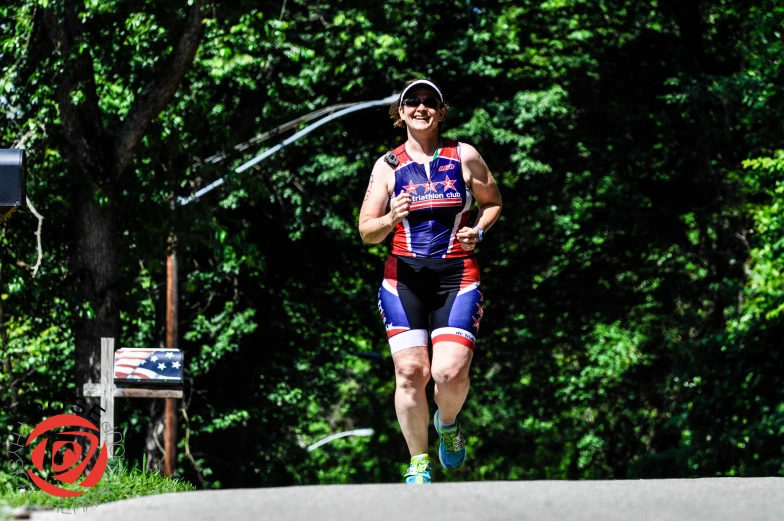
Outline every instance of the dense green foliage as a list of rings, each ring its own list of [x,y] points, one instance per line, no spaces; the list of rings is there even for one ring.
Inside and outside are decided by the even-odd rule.
[[[326,125],[198,202],[171,210],[170,196],[187,196],[252,157],[258,148],[237,151],[232,146],[312,110],[336,103],[384,98],[412,77],[426,75],[440,83],[450,104],[447,135],[476,145],[494,173],[505,201],[502,216],[480,247],[486,311],[475,359],[471,392],[462,417],[470,437],[469,466],[437,480],[784,475],[784,391],[779,381],[784,300],[784,181],[781,8],[774,0],[748,2],[476,1],[291,2],[218,3],[203,9],[204,32],[196,57],[170,102],[150,123],[127,168],[105,183],[88,184],[95,204],[114,219],[117,279],[111,287],[122,345],[159,345],[163,342],[166,238],[172,229],[177,237],[180,285],[180,347],[186,352],[188,384],[180,424],[179,474],[202,488],[399,480],[408,455],[394,418],[392,366],[375,299],[387,247],[362,245],[355,225],[373,161],[404,138],[381,109],[360,111]],[[188,5],[137,0],[85,3],[77,8],[82,33],[71,55],[55,53],[43,25],[62,3],[27,0],[0,7],[2,147],[24,142],[30,199],[43,215],[43,264],[34,278],[36,217],[23,208],[1,227],[0,274],[0,429],[7,438],[18,422],[35,423],[56,403],[68,404],[76,396],[75,339],[101,313],[97,299],[82,289],[73,219],[81,211],[72,198],[86,178],[62,119],[64,105],[99,121],[103,140],[121,125],[174,50]],[[126,432],[128,458],[140,459],[150,415],[150,403],[124,400],[117,414]],[[94,68],[95,106],[80,83],[58,99],[66,68],[81,57]],[[346,438],[309,453],[304,448],[330,433],[372,426],[373,438]],[[202,161],[217,151],[228,151],[223,162]]]

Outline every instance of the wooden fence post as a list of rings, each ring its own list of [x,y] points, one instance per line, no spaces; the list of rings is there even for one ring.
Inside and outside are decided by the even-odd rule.
[[[107,440],[107,436],[114,428],[114,401],[116,388],[114,380],[114,357],[115,351],[114,338],[101,338],[101,395],[100,393],[101,403],[100,405],[103,410],[99,427],[100,431],[100,445],[102,446]],[[110,425],[104,427],[105,422]],[[109,456],[112,457],[111,450]]]

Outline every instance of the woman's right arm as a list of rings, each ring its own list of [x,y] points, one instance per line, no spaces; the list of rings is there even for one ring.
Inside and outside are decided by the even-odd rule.
[[[364,243],[373,244],[382,242],[398,223],[402,221],[409,213],[409,207],[411,200],[410,194],[404,192],[393,199],[390,204],[391,210],[387,213],[387,206],[390,195],[390,183],[394,178],[394,171],[381,157],[376,163],[371,174],[368,188],[359,214],[359,231]]]

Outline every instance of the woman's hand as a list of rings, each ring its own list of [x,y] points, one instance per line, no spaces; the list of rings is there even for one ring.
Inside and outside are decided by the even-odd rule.
[[[391,201],[390,205],[391,209],[390,216],[392,226],[396,225],[408,216],[410,212],[411,196],[408,192],[402,192]]]
[[[460,244],[465,251],[470,251],[474,250],[479,241],[479,231],[475,228],[467,227],[463,227],[457,232],[456,236],[458,239]]]

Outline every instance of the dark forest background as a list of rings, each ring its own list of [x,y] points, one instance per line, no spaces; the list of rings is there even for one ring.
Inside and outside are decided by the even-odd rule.
[[[188,196],[278,141],[236,150],[235,145],[323,106],[389,97],[408,79],[425,75],[440,84],[450,105],[446,136],[472,143],[486,159],[504,197],[503,215],[479,248],[486,308],[472,372],[472,389],[461,417],[469,437],[469,465],[438,480],[593,479],[784,475],[784,388],[781,377],[784,300],[784,96],[782,76],[784,7],[780,2],[567,0],[537,2],[465,0],[156,2],[147,0],[17,1],[0,6],[0,148],[25,147],[28,196],[43,218],[41,266],[35,274],[37,217],[25,206],[0,226],[0,434],[6,447],[18,422],[33,424],[74,401],[82,383],[94,377],[100,336],[115,336],[122,346],[159,346],[164,342],[166,238],[175,231],[179,263],[179,345],[186,355],[186,396],[179,415],[178,475],[203,488],[326,483],[398,482],[408,457],[393,411],[393,367],[375,302],[387,245],[364,246],[355,227],[373,161],[405,139],[382,108],[359,111],[327,124],[196,203],[171,210],[171,197]],[[160,466],[162,402],[120,399],[116,415],[126,435],[126,459]],[[374,428],[374,437],[347,437],[309,453],[305,447],[328,435],[355,428]],[[227,158],[214,164],[203,160],[222,150]]]

